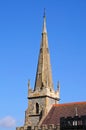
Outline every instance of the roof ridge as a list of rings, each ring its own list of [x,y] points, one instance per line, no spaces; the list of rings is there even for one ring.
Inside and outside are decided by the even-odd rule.
[[[62,106],[66,105],[79,104],[86,104],[86,101],[82,101],[84,102],[72,102],[59,104],[53,104],[53,106]]]

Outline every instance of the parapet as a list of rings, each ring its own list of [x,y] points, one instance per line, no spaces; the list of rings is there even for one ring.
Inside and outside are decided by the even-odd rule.
[[[35,128],[29,127],[27,129],[23,127],[17,127],[16,130],[60,130],[60,125],[57,125],[51,124],[49,125],[42,125],[41,127],[37,126],[33,127]]]

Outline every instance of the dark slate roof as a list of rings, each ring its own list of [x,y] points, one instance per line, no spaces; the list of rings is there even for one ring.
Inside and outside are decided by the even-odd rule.
[[[52,124],[56,125],[60,124],[60,118],[62,117],[66,117],[71,116],[72,117],[76,116],[77,113],[78,115],[79,116],[86,115],[86,102],[74,102],[76,103],[72,103],[58,104],[54,104],[48,114],[45,118],[42,123],[42,125],[46,125],[45,124],[47,125]]]

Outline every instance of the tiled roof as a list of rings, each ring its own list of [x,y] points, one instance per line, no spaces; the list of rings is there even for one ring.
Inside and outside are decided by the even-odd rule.
[[[60,124],[60,118],[62,117],[66,117],[71,116],[72,117],[76,116],[77,113],[79,115],[77,116],[86,115],[86,102],[73,102],[75,103],[71,103],[59,104],[54,104],[46,117],[42,123],[42,125],[45,124],[47,125],[52,124],[56,125]]]

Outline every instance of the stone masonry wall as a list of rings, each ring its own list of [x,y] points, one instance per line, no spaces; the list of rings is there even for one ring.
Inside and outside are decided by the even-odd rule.
[[[32,126],[38,125],[42,117],[45,117],[49,111],[52,106],[53,103],[54,105],[56,101],[54,101],[56,100],[49,97],[41,97],[37,98],[29,99],[28,105],[28,109],[26,110],[25,125],[29,125],[28,124]],[[36,103],[38,103],[39,107],[39,113],[36,113]]]

